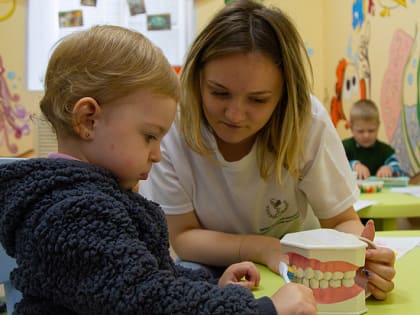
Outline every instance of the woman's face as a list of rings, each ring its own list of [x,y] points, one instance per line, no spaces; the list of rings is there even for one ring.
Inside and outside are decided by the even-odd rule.
[[[215,59],[205,64],[202,70],[200,83],[203,108],[206,119],[215,133],[219,148],[223,155],[230,155],[230,151],[238,150],[240,156],[247,154],[251,149],[257,134],[269,120],[278,103],[282,93],[282,76],[279,69],[271,59],[260,53],[235,53]]]

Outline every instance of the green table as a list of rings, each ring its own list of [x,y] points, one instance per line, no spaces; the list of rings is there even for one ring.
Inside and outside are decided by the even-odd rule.
[[[420,198],[413,195],[398,193],[389,191],[389,189],[385,189],[379,193],[366,193],[360,194],[360,200],[368,200],[377,201],[380,203],[361,209],[358,213],[360,218],[370,218],[374,219],[377,227],[377,229],[386,230],[396,230],[397,226],[397,219],[399,218],[420,217]]]
[[[411,314],[420,314],[420,279],[418,269],[420,265],[420,247],[418,246],[398,260],[395,265],[397,273],[394,279],[395,289],[389,295],[385,301],[378,301],[372,298],[367,299],[366,303],[368,310],[368,314],[388,315]],[[283,279],[278,275],[272,272],[264,266],[258,265],[261,275],[261,280],[260,287],[253,291],[256,297],[270,296],[280,287],[284,284]],[[388,236],[392,237],[411,236],[415,236],[420,237],[420,231],[409,230],[411,231],[385,231],[377,232],[377,236]]]

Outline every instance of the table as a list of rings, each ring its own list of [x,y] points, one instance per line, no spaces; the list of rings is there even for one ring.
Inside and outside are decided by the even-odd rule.
[[[368,310],[367,314],[372,315],[388,315],[411,314],[419,314],[420,306],[420,279],[418,270],[420,263],[420,247],[418,246],[395,262],[396,274],[394,280],[395,286],[394,290],[390,293],[385,301],[378,301],[372,298],[367,299],[366,303]],[[272,272],[264,266],[258,265],[261,275],[260,287],[253,291],[255,297],[270,296],[280,287],[284,284],[283,279],[278,275]],[[409,236],[415,236],[420,237],[420,230],[408,230],[404,231],[383,231],[377,232],[377,236],[388,236],[392,237]]]
[[[366,207],[358,211],[359,217],[364,218],[370,218],[374,219],[377,227],[377,229],[388,230],[396,230],[397,226],[397,218],[414,217],[420,217],[420,198],[413,195],[399,193],[393,192],[388,189],[384,189],[381,193],[366,193],[360,194],[360,200],[370,200],[379,201],[380,203]]]

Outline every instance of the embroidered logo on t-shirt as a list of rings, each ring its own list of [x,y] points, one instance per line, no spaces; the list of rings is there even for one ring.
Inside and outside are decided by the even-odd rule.
[[[270,204],[265,207],[265,210],[269,217],[273,219],[278,217],[288,210],[288,205],[287,201],[283,200],[283,201],[276,199],[272,198],[271,200],[270,198]]]
[[[259,228],[260,233],[265,234],[269,233],[276,229],[280,228],[280,231],[284,229],[279,226],[284,224],[288,224],[292,222],[296,222],[296,224],[300,224],[298,220],[299,220],[300,215],[299,211],[289,207],[289,203],[285,200],[281,200],[272,198],[269,202],[269,204],[264,208],[268,216],[272,221],[270,222],[268,226],[263,227]],[[290,213],[290,211],[294,211],[294,213]],[[279,233],[285,233],[284,232]]]

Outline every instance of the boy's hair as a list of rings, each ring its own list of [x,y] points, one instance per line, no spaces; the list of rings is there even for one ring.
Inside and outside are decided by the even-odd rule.
[[[210,154],[212,150],[204,141],[201,133],[203,127],[209,128],[202,109],[200,86],[200,73],[204,64],[219,57],[237,53],[261,53],[271,59],[279,68],[283,77],[282,96],[270,119],[259,133],[258,148],[258,154],[261,176],[266,179],[274,170],[280,183],[282,167],[286,167],[293,176],[299,176],[299,164],[305,140],[305,131],[308,127],[311,113],[311,102],[310,97],[311,85],[307,76],[305,64],[312,71],[308,56],[303,42],[296,28],[289,18],[279,8],[268,8],[258,3],[251,1],[236,1],[220,10],[194,41],[186,59],[181,75],[183,93],[180,104],[181,113],[179,123],[180,129],[187,143],[192,149],[201,154]]]
[[[53,126],[57,134],[75,135],[72,124],[72,111],[76,102],[83,97],[93,97],[100,105],[124,96],[142,88],[148,89],[157,94],[171,97],[178,101],[180,96],[179,81],[177,76],[160,49],[153,44],[143,35],[138,32],[117,26],[102,25],[71,34],[59,41],[49,61],[45,78],[45,93],[40,103],[40,109]]]
[[[379,124],[380,122],[378,109],[375,103],[371,100],[366,99],[362,99],[354,103],[350,111],[350,122],[352,123],[356,121],[357,120],[369,121],[373,121]]]

